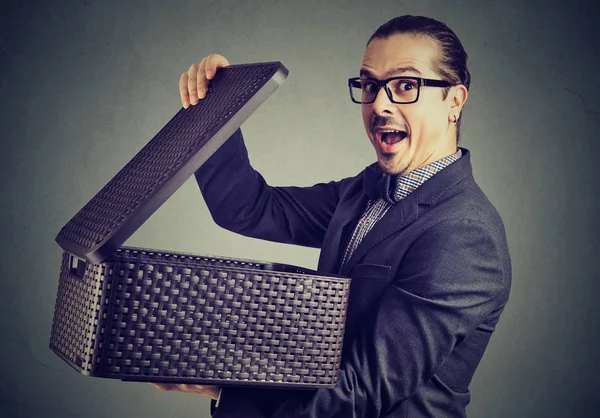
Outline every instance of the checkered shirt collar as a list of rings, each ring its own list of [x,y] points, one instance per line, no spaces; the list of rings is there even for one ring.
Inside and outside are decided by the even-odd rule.
[[[437,173],[462,157],[462,150],[459,148],[456,153],[435,161],[427,165],[414,170],[403,176],[398,176],[394,191],[391,193],[393,200],[397,202],[405,198],[430,178]]]

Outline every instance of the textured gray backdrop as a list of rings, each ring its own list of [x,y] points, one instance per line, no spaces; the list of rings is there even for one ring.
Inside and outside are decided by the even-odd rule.
[[[473,382],[469,417],[595,417],[599,395],[599,283],[598,166],[600,131],[599,35],[594,27],[600,16],[596,1],[357,1],[81,1],[8,1],[0,3],[1,250],[0,269],[0,417],[208,417],[208,401],[196,395],[160,392],[146,384],[82,377],[48,349],[61,251],[53,239],[61,227],[179,110],[178,80],[181,73],[208,53],[219,52],[235,63],[280,60],[291,70],[286,82],[243,127],[254,166],[274,185],[306,185],[356,174],[376,158],[362,128],[360,109],[347,98],[346,78],[357,74],[367,38],[381,23],[399,14],[422,14],[443,20],[458,33],[469,54],[473,82],[464,114],[462,145],[472,150],[475,176],[505,220],[514,267],[514,282],[510,301]],[[236,236],[214,226],[195,183],[191,179],[125,244],[160,249],[275,261],[315,267],[318,255],[316,250],[267,243]]]

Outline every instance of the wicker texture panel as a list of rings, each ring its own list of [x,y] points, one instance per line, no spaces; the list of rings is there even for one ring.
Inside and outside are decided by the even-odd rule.
[[[131,380],[162,380],[241,384],[253,383],[286,386],[318,387],[336,385],[339,368],[349,280],[269,270],[263,270],[268,265],[245,262],[232,267],[233,262],[203,257],[180,257],[176,259],[171,255],[121,249],[113,266],[104,269],[106,285],[105,295],[101,295],[102,310],[106,316],[105,326],[96,331],[102,337],[94,360],[93,375]]]
[[[66,224],[59,234],[59,238],[73,243],[88,250],[93,249],[122,225],[137,209],[154,196],[182,165],[189,161],[226,122],[236,112],[262,87],[281,65],[280,63],[263,63],[234,66],[220,70],[212,81],[210,89],[216,91],[207,95],[198,105],[185,109],[181,109],[167,125],[103,188]]]
[[[79,277],[71,272],[71,257],[69,253],[63,252],[59,285],[53,319],[53,323],[50,340],[50,346],[60,353],[64,359],[87,374],[91,372],[93,354],[99,343],[98,338],[98,330],[105,327],[105,316],[102,311],[101,298],[106,288],[105,277],[103,273],[105,266],[88,263],[83,277]]]

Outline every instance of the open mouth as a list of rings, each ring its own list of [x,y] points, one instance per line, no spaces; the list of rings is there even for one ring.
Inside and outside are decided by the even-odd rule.
[[[381,130],[376,132],[376,136],[379,141],[384,144],[388,145],[392,145],[397,143],[401,141],[407,137],[407,132],[403,131],[395,130]]]

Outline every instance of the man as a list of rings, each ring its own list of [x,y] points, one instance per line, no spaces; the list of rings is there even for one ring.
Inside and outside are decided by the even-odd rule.
[[[368,42],[359,77],[348,80],[352,100],[362,105],[362,115],[367,135],[374,148],[378,160],[355,177],[306,188],[290,187],[271,187],[250,167],[240,130],[235,133],[195,175],[213,218],[219,225],[247,236],[321,248],[318,270],[352,277],[340,378],[337,388],[306,391],[216,387],[187,385],[155,385],[162,389],[200,393],[220,401],[213,417],[463,417],[470,398],[468,386],[508,298],[511,279],[511,267],[502,219],[472,178],[469,150],[457,147],[462,109],[467,99],[470,76],[466,65],[467,55],[455,34],[442,23],[425,17],[401,16],[382,25]],[[182,75],[179,85],[184,108],[196,104],[206,94],[208,81],[228,61],[220,55],[210,55]]]

